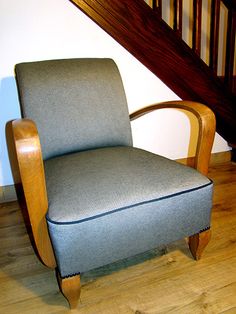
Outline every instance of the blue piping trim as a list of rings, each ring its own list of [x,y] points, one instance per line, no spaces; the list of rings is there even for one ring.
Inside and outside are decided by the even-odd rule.
[[[204,185],[194,188],[188,190],[175,193],[170,195],[164,196],[159,198],[146,201],[126,206],[112,210],[111,211],[95,215],[91,217],[85,218],[79,220],[68,222],[59,222],[51,220],[48,216],[48,213],[46,216],[47,221],[48,221],[51,223],[59,225],[66,225],[82,223],[87,221],[99,218],[117,212],[134,207],[159,201],[183,194],[184,194],[198,190],[206,187],[213,184],[213,181],[210,179],[209,178],[210,182]]]

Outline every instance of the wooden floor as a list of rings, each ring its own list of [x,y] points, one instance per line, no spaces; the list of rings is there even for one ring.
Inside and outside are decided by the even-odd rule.
[[[196,262],[190,256],[185,240],[179,241],[170,245],[143,255],[133,260],[129,260],[86,274],[82,279],[82,292],[79,308],[72,313],[110,313],[134,313],[138,314],[155,313],[195,313],[222,313],[226,314],[236,313],[236,164],[226,163],[211,168],[210,176],[215,182],[214,204],[212,226],[212,239],[200,261]],[[41,265],[34,254],[29,241],[17,202],[1,205],[0,214],[0,313],[8,314],[17,313],[31,314],[58,313],[69,313],[68,304],[59,291],[54,273]]]

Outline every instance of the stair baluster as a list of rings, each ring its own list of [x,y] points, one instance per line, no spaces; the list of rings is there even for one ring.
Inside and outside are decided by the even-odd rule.
[[[162,7],[168,3],[160,0],[70,0],[105,30],[157,76],[182,99],[187,99],[205,103],[215,112],[217,120],[217,130],[220,135],[225,138],[232,147],[236,147],[236,97],[224,83],[221,77],[217,77],[217,71],[219,67],[217,58],[219,42],[219,32],[222,10],[228,10],[229,23],[228,36],[227,62],[222,62],[227,64],[225,81],[233,86],[233,65],[235,61],[235,49],[234,45],[235,39],[235,22],[236,0],[211,0],[212,5],[210,38],[210,66],[200,59],[201,39],[202,0],[193,0],[194,15],[193,22],[193,48],[189,46],[180,35],[184,14],[188,12],[182,12],[183,6],[182,0],[170,1],[171,7]],[[174,17],[169,26],[160,15],[170,9],[168,16]]]
[[[174,29],[179,36],[182,37],[182,22],[183,8],[183,4],[182,0],[174,0]]]
[[[201,31],[202,13],[202,0],[194,0],[193,3],[193,33],[192,35],[193,39],[192,44],[192,48],[197,55],[200,56],[201,54]]]
[[[213,0],[211,6],[211,17],[210,36],[210,58],[209,65],[215,74],[217,74],[218,58],[219,35],[219,31],[220,11],[220,0]]]

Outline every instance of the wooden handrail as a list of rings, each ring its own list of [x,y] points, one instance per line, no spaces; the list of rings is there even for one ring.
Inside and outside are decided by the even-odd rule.
[[[160,10],[153,9],[153,4],[160,6],[161,1],[141,0],[69,0],[73,3],[93,20],[132,54],[151,71],[156,75],[171,89],[181,98],[199,102],[205,104],[214,111],[217,121],[217,130],[220,135],[227,140],[230,145],[236,145],[236,109],[235,104],[236,100],[236,96],[226,88],[221,78],[218,78],[211,68],[204,62],[199,57],[176,33],[160,16]]]

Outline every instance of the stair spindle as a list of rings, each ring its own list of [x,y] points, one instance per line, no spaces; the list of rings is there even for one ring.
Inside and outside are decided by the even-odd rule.
[[[153,0],[154,3],[155,1],[155,6],[152,7],[158,12],[161,17],[162,15],[162,0]]]
[[[181,38],[182,36],[182,22],[183,8],[183,4],[182,0],[174,0],[174,29]]]
[[[202,12],[202,0],[194,0],[193,3],[193,42],[192,47],[196,54],[200,56],[201,50],[201,30]]]
[[[220,10],[220,0],[212,0],[211,9],[211,17],[210,36],[210,60],[209,65],[212,70],[216,73],[217,73],[218,59],[218,55],[219,35],[219,30]]]

